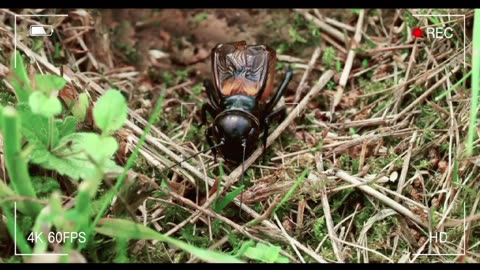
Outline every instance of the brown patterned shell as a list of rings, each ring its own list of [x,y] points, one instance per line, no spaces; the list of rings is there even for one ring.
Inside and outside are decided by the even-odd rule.
[[[265,102],[270,97],[274,85],[274,81],[276,61],[276,52],[272,49],[263,45],[247,45],[245,41],[238,41],[240,42],[226,43],[217,45],[212,51],[212,67],[215,89],[225,96],[240,94],[252,96],[256,96],[259,92],[264,84],[266,84],[262,96],[258,99]]]

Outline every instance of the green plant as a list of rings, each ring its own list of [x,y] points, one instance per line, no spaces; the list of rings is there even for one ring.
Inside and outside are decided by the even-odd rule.
[[[133,239],[138,239],[159,240],[176,246],[183,250],[184,250],[193,254],[199,258],[207,262],[222,263],[238,263],[242,261],[232,256],[218,252],[198,248],[187,244],[183,242],[167,236],[165,236],[151,229],[127,220],[113,219],[106,218],[101,220],[96,230],[98,233],[114,237],[120,235],[124,238]]]
[[[198,25],[201,22],[207,19],[208,19],[208,13],[202,12],[201,12],[197,14],[192,18],[191,23],[192,27],[194,27]]]
[[[250,240],[251,241],[244,242],[237,253],[235,257],[241,257],[243,256],[256,261],[264,263],[288,263],[290,262],[288,258],[281,255],[280,252],[281,248],[277,246],[267,245],[262,243],[258,243],[254,247],[254,242]]]
[[[301,36],[299,32],[298,32],[296,28],[292,27],[290,27],[289,30],[289,34],[291,39],[291,43],[295,43],[298,42],[303,43],[307,43],[307,40]]]
[[[221,191],[220,187],[215,194],[215,198],[213,206],[214,212],[215,210],[218,214],[219,213],[227,206],[234,201],[234,200],[244,189],[244,185],[243,185],[238,188],[226,194],[224,198],[220,198],[220,189]],[[220,180],[219,186],[220,186],[224,176],[223,165],[220,161],[220,165],[219,167],[220,171],[219,182]]]
[[[323,53],[322,59],[322,64],[324,64],[327,68],[331,69],[335,63],[335,50],[333,47],[329,46],[330,47],[327,47]]]
[[[16,111],[13,107],[8,106],[8,107],[3,108],[2,117],[2,129],[4,141],[4,152],[7,170],[9,174],[13,188],[19,195],[33,198],[37,198],[34,190],[28,170],[25,154],[22,153],[21,144],[20,124],[20,120]],[[27,215],[35,216],[40,210],[40,206],[34,202],[25,201],[23,207],[21,207]]]
[[[479,106],[480,90],[480,38],[480,9],[475,9],[475,15],[473,31],[473,43],[472,78],[472,95],[471,102],[470,119],[467,140],[467,155],[471,156],[474,148],[473,145],[476,135],[476,131],[477,115]]]
[[[63,252],[68,254],[73,250],[81,251],[85,247],[96,243],[93,237],[95,232],[116,238],[117,251],[114,260],[123,262],[128,260],[128,254],[121,249],[127,246],[127,240],[136,238],[161,240],[174,245],[206,261],[225,262],[240,262],[240,260],[225,254],[201,249],[178,240],[167,237],[132,221],[116,219],[102,219],[113,197],[117,193],[125,179],[127,171],[132,167],[146,136],[150,132],[151,126],[161,112],[163,95],[157,103],[154,114],[139,143],[124,169],[114,162],[113,157],[118,148],[118,144],[113,134],[125,124],[128,116],[127,103],[123,95],[117,89],[108,89],[95,103],[93,109],[93,119],[100,132],[77,132],[77,123],[85,119],[89,102],[85,94],[81,95],[71,106],[72,110],[63,107],[56,93],[66,85],[66,80],[56,75],[34,75],[32,82],[28,76],[21,55],[17,53],[17,67],[11,67],[13,75],[8,78],[15,91],[17,102],[14,106],[0,106],[0,126],[4,142],[4,154],[11,187],[0,181],[0,205],[7,220],[7,228],[12,238],[16,238],[19,250],[23,253],[48,253],[49,243],[57,243],[63,246]],[[63,207],[62,194],[56,179],[30,175],[29,167],[34,164],[45,170],[46,176],[51,172],[62,175],[72,181],[77,182],[78,188],[74,195],[75,206],[68,208]],[[114,188],[97,198],[106,175],[120,175]],[[21,214],[18,219],[31,221],[15,228],[13,218],[13,202],[20,195],[23,199],[16,203]],[[34,187],[42,185],[45,180],[49,183],[36,191]],[[67,261],[70,256],[65,256],[62,260]],[[40,193],[42,201],[36,198]],[[28,235],[23,234],[28,231]]]

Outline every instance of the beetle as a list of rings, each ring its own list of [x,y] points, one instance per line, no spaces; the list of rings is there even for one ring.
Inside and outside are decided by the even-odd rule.
[[[281,98],[292,78],[293,73],[290,67],[287,67],[285,77],[274,94],[275,71],[277,60],[275,50],[266,45],[248,45],[245,40],[218,44],[211,50],[211,60],[212,80],[204,80],[204,85],[208,98],[208,102],[204,103],[201,110],[202,125],[207,123],[207,112],[213,119],[213,123],[206,129],[205,134],[207,142],[211,148],[216,163],[218,152],[226,161],[238,164],[253,153],[261,136],[263,144],[263,159],[265,156],[269,125],[272,121],[285,117],[286,109],[284,105],[277,109],[274,109]]]

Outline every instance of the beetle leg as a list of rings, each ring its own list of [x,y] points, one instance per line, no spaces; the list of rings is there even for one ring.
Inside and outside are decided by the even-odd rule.
[[[212,147],[214,146],[213,137],[212,127],[211,126],[206,129],[205,134],[206,140],[209,146]],[[211,150],[214,157],[214,162],[217,163],[217,152],[216,148],[212,148]]]
[[[266,148],[269,128],[269,124],[274,120],[280,119],[284,118],[286,114],[286,110],[285,106],[282,106],[282,107],[272,112],[264,118],[263,127],[263,155],[263,161],[265,161],[266,152]]]
[[[285,77],[282,83],[275,94],[275,95],[269,102],[266,106],[265,108],[266,108],[265,112],[267,113],[271,111],[275,106],[278,102],[282,96],[292,78],[293,74],[293,72],[290,66],[288,66],[287,69],[285,76]]]
[[[200,126],[206,124],[207,120],[207,111],[212,117],[216,117],[217,112],[213,106],[209,103],[204,103],[201,110],[201,122]]]

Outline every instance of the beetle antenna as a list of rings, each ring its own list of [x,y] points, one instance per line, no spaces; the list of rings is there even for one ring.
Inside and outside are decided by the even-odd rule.
[[[162,170],[162,171],[159,173],[164,174],[162,173],[190,159],[199,155],[200,154],[205,153],[212,149],[216,148],[224,144],[224,143],[223,139],[221,142],[211,147],[204,150],[198,152],[178,162],[177,162],[170,166]]]
[[[242,170],[241,177],[240,182],[241,180],[241,186],[242,184],[245,188],[244,183],[244,177],[245,169],[244,164],[245,160],[246,144],[246,140],[245,138],[242,142],[243,151],[242,160]],[[240,195],[240,218],[242,218],[242,207],[241,209],[243,202],[243,190]]]

